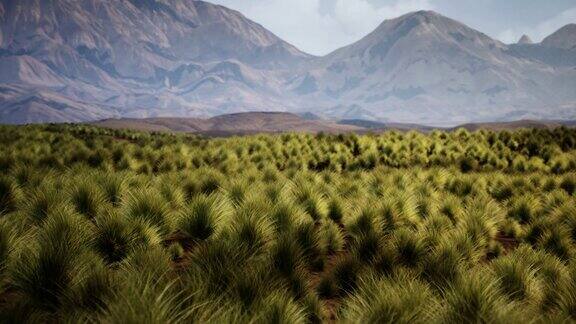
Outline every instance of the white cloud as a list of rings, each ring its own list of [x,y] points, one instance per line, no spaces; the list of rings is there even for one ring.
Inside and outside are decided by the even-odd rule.
[[[509,29],[505,30],[498,35],[498,39],[506,43],[514,43],[519,40],[520,37],[525,34],[531,37],[534,41],[539,42],[565,25],[576,22],[576,7],[564,11],[558,15],[550,19],[541,22],[533,27]]]
[[[397,17],[409,12],[426,9],[430,9],[433,7],[428,0],[409,0],[399,1],[392,5],[377,7],[365,0],[357,0],[353,1],[347,0],[337,0],[335,8],[335,12],[334,19],[340,24],[355,34],[361,33],[365,34],[378,26],[383,20]]]
[[[379,7],[366,0],[335,0],[334,12],[324,15],[320,13],[320,0],[213,0],[215,2],[238,10],[251,19],[261,24],[285,40],[310,53],[320,55],[325,54],[340,47],[347,45],[358,40],[376,28],[383,20],[396,17],[411,11],[426,9],[434,9],[429,0],[397,0],[394,4]]]

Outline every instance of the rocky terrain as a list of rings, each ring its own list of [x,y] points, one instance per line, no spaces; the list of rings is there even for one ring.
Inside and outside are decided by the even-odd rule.
[[[356,43],[310,62],[306,73],[295,85],[295,91],[303,96],[302,107],[308,102],[323,102],[332,104],[325,112],[332,117],[350,117],[383,121],[410,122],[429,124],[457,124],[469,121],[484,121],[530,119],[568,119],[576,117],[576,69],[576,61],[562,65],[549,52],[566,51],[564,59],[576,59],[576,53],[572,50],[558,48],[560,41],[546,41],[542,44],[508,46],[458,22],[433,12],[421,11],[386,21],[373,32]],[[542,52],[542,60],[521,50],[525,46]],[[560,33],[557,39],[568,39],[571,33]]]
[[[1,102],[0,121],[11,123],[81,121],[116,117],[180,116],[207,116],[234,111],[284,109],[280,93],[286,70],[309,56],[283,41],[259,25],[247,19],[237,12],[201,1],[184,0],[143,1],[115,0],[60,0],[56,1],[2,0],[0,4],[0,87]]]

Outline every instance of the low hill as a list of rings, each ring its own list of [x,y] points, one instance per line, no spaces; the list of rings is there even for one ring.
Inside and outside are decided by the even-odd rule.
[[[437,127],[427,126],[423,125],[406,123],[381,122],[375,121],[366,120],[358,119],[345,119],[338,121],[338,124],[343,125],[347,125],[359,127],[374,131],[391,130],[389,129],[400,130],[411,130],[430,131],[434,129],[440,129]]]
[[[554,128],[562,126],[576,127],[576,121],[544,121],[524,120],[508,122],[482,123],[472,123],[450,128],[435,127],[415,124],[393,123],[384,123],[362,120],[344,120],[336,121],[317,119],[312,120],[295,114],[282,112],[249,112],[217,116],[209,119],[191,118],[162,117],[142,119],[125,118],[121,119],[107,119],[92,123],[96,126],[117,129],[128,129],[144,131],[194,133],[217,136],[252,134],[261,133],[301,132],[314,133],[322,132],[331,133],[344,133],[348,132],[365,133],[371,132],[376,133],[388,130],[408,131],[413,130],[428,132],[435,129],[444,130],[454,130],[460,128],[464,128],[470,131],[485,129],[497,131],[502,130],[510,130],[522,128]]]
[[[242,113],[223,115],[207,119],[187,118],[160,118],[138,119],[108,119],[92,123],[97,126],[119,129],[131,129],[149,131],[183,132],[194,133],[199,133],[213,135],[242,134],[265,133],[292,132],[320,132],[335,133],[361,131],[366,129],[361,127],[350,125],[340,125],[334,122],[319,120],[308,120],[295,114],[279,112],[251,112],[247,113]]]
[[[561,127],[561,126],[572,127],[576,126],[576,122],[566,121],[545,121],[523,120],[518,121],[506,122],[482,123],[477,123],[465,124],[452,129],[464,128],[470,131],[474,131],[484,129],[496,131],[507,130],[511,130],[523,128],[528,128],[545,129]]]

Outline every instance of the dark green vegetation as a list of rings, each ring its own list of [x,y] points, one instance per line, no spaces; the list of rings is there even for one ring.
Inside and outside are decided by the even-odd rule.
[[[301,323],[305,322],[464,323],[519,323],[576,321],[576,131],[567,129],[502,132],[400,133],[390,132],[379,135],[267,135],[218,139],[106,130],[84,126],[0,127],[0,321],[12,323],[37,322],[166,323],[177,322],[212,322]]]

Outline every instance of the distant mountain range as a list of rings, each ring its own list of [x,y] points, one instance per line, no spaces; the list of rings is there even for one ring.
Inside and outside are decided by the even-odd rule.
[[[505,121],[524,119],[576,120],[576,25],[565,26],[539,44],[533,44],[527,36],[517,44],[504,44],[451,19],[429,11],[414,12],[382,23],[376,30],[357,42],[323,57],[317,57],[304,53],[238,12],[202,1],[183,0],[0,0],[0,123],[79,122],[113,118],[140,118],[163,117],[207,118],[224,114],[254,111],[281,111],[302,114],[311,113],[319,118],[411,123],[434,125],[454,125],[468,122]]]

